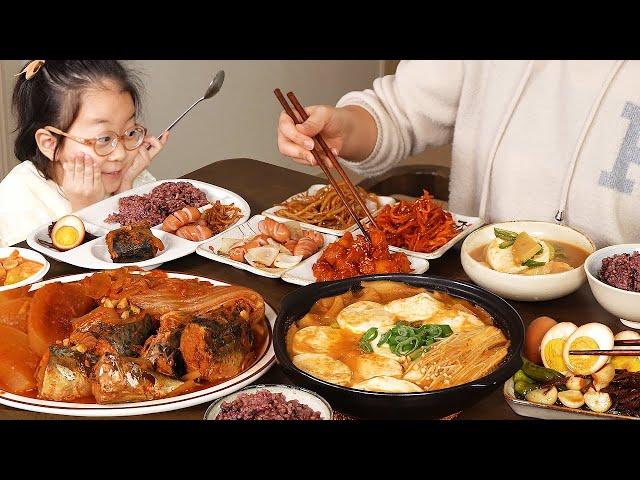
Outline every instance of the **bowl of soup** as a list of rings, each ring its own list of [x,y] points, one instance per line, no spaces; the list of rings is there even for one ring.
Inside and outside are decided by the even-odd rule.
[[[278,362],[293,382],[323,395],[339,411],[361,418],[441,418],[463,410],[491,393],[521,367],[520,353],[524,339],[524,327],[518,312],[502,298],[470,283],[437,277],[400,274],[387,274],[356,277],[338,281],[314,283],[293,292],[284,297],[274,328],[274,348]]]
[[[463,243],[461,250],[461,262],[465,272],[475,283],[505,298],[520,301],[544,301],[559,298],[575,292],[585,283],[586,277],[583,267],[586,258],[595,251],[595,244],[588,236],[568,226],[538,221],[514,221],[488,225],[470,234]]]

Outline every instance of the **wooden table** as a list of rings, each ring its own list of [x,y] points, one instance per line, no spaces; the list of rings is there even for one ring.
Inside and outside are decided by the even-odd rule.
[[[257,214],[319,181],[317,177],[250,159],[230,159],[214,163],[188,174],[183,177],[222,186],[239,194],[250,204],[252,214]],[[283,296],[297,288],[278,279],[270,279],[206,259],[194,253],[186,257],[163,264],[162,269],[209,277],[227,282],[246,286],[254,289],[263,295],[266,301],[277,310]],[[569,321],[579,324],[591,322],[607,323],[615,332],[623,329],[619,321],[599,306],[586,283],[578,292],[558,300],[538,303],[512,302],[527,325],[536,316],[549,315],[560,321]],[[500,388],[482,401],[459,415],[459,419],[504,419],[515,420],[524,419],[513,412],[505,401]],[[458,248],[453,248],[439,259],[431,262],[428,274],[469,281],[460,264]],[[208,403],[181,410],[134,417],[118,417],[134,419],[176,419],[195,420],[202,419]],[[77,419],[83,417],[68,417],[23,411],[0,405],[0,419]],[[45,279],[63,275],[82,273],[86,270],[50,259],[51,268]],[[276,363],[257,383],[292,383]],[[27,247],[25,242],[17,246]]]

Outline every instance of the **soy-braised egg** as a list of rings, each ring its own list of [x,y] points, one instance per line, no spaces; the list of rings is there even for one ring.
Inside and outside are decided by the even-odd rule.
[[[601,369],[610,359],[610,357],[603,355],[598,356],[594,355],[569,355],[570,350],[593,350],[612,349],[614,344],[614,335],[610,328],[605,325],[598,323],[590,323],[581,326],[574,331],[566,341],[563,350],[563,360],[571,372],[581,375],[589,375],[594,373]]]
[[[81,244],[85,236],[85,226],[81,219],[73,215],[67,215],[60,218],[55,224],[51,232],[51,239],[54,246],[60,250],[68,250],[76,247]]]
[[[563,374],[567,374],[569,370],[563,358],[563,352],[566,341],[573,333],[577,329],[576,325],[570,322],[561,322],[549,329],[543,337],[540,346],[540,352],[544,366],[557,371]]]

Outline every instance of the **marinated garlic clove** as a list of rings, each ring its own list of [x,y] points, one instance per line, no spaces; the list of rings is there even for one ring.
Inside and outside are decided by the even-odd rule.
[[[612,404],[611,399],[608,393],[597,392],[591,387],[584,395],[584,401],[588,408],[595,412],[601,413],[605,412],[611,408]]]
[[[577,376],[570,376],[567,381],[566,386],[569,390],[576,391],[581,391],[589,387],[591,383],[590,379]]]
[[[611,364],[607,364],[601,369],[597,372],[592,375],[594,381],[593,385],[596,391],[600,392],[599,391],[609,385],[609,384],[613,379],[615,375],[615,368]]]
[[[558,398],[563,405],[570,408],[579,408],[583,406],[585,402],[583,394],[577,390],[566,390],[558,393]]]
[[[558,393],[557,389],[554,385],[553,387],[533,390],[528,393],[525,398],[529,401],[535,403],[547,405],[553,405],[557,401],[558,397]]]

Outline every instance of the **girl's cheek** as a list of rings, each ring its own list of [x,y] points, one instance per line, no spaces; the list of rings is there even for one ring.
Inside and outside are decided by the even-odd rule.
[[[80,144],[73,145],[69,145],[70,141],[64,145],[62,149],[59,150],[55,160],[63,161],[64,160],[72,160],[82,153],[92,158],[96,158],[97,156],[91,147],[86,147]]]

